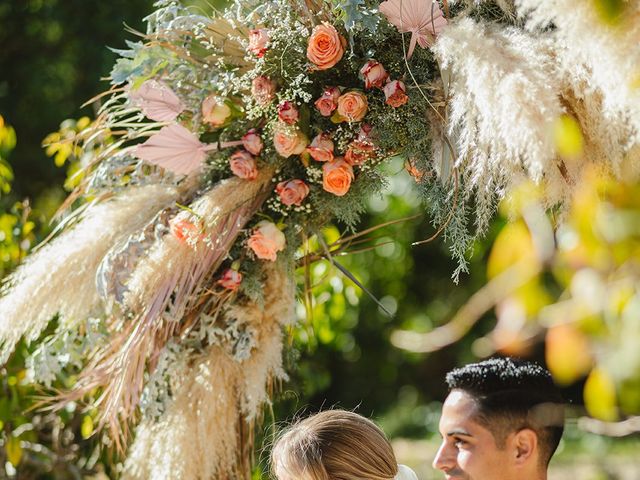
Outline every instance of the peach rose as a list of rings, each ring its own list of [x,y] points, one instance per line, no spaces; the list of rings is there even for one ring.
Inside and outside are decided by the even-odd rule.
[[[296,128],[288,127],[283,125],[280,127],[275,129],[274,134],[273,141],[275,149],[282,157],[287,158],[292,155],[300,155],[304,150],[308,143],[308,139],[303,132]]]
[[[309,40],[307,51],[307,57],[315,66],[319,70],[326,70],[336,65],[341,59],[344,53],[344,48],[346,44],[346,40],[337,31],[333,26],[325,22],[320,25],[317,25],[313,30]]]
[[[263,57],[267,49],[266,47],[269,41],[269,33],[267,29],[262,28],[260,29],[256,29],[250,30],[249,43],[248,50],[252,53],[259,57]]]
[[[276,192],[279,196],[280,199],[283,204],[288,206],[295,205],[299,206],[309,193],[309,187],[304,181],[297,179],[284,181],[277,184],[276,188]]]
[[[229,268],[223,273],[217,283],[224,288],[231,291],[237,291],[242,281],[243,277],[241,273],[236,270]]]
[[[353,167],[341,157],[337,157],[334,161],[325,163],[323,166],[323,189],[326,191],[338,196],[343,196],[349,191],[351,184],[354,179]]]
[[[256,225],[252,234],[248,241],[248,245],[258,258],[271,261],[275,261],[277,257],[277,252],[284,249],[286,242],[284,234],[278,229],[276,225],[269,221],[263,220]]]
[[[209,95],[202,103],[201,108],[203,121],[210,124],[215,127],[218,127],[224,124],[231,114],[231,109],[223,102],[219,102],[215,95]]]
[[[299,112],[293,102],[287,101],[283,101],[278,107],[278,116],[280,120],[289,125],[295,124],[299,119]]]
[[[250,129],[242,138],[243,147],[250,153],[253,155],[259,155],[262,150],[264,145],[260,136],[255,129]]]
[[[408,96],[405,94],[406,90],[404,83],[398,80],[394,80],[386,84],[383,89],[385,94],[387,104],[395,108],[399,107],[405,104],[408,100]]]
[[[362,140],[355,140],[350,143],[345,154],[345,159],[350,165],[355,166],[362,164],[374,156],[375,146],[370,141]]]
[[[339,87],[327,87],[323,92],[322,96],[316,100],[314,104],[321,115],[326,117],[330,116],[337,107],[337,102],[340,96],[341,92]]]
[[[248,180],[254,180],[257,178],[258,172],[255,159],[250,153],[244,150],[238,150],[232,154],[229,161],[231,170],[234,174],[240,178]]]
[[[365,82],[365,88],[369,89],[374,87],[378,88],[382,88],[389,75],[388,74],[382,64],[374,60],[370,60],[361,68],[360,72],[364,78]]]
[[[315,137],[311,143],[306,149],[314,160],[322,162],[332,161],[334,157],[334,144],[327,133],[321,133]]]
[[[252,87],[251,91],[252,95],[256,101],[260,105],[265,106],[269,105],[274,98],[276,89],[275,83],[271,81],[268,77],[262,76],[257,76],[252,82]]]
[[[367,99],[363,92],[355,91],[350,91],[340,96],[338,100],[337,111],[339,115],[348,121],[351,122],[359,121],[363,119],[367,113],[368,105]]]

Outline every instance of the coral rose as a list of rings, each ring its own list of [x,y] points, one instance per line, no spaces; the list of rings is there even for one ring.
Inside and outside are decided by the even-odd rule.
[[[284,249],[286,242],[284,234],[278,229],[276,225],[271,222],[265,220],[260,222],[256,225],[252,234],[248,241],[248,245],[258,258],[271,261],[275,261],[277,257],[277,252]]]
[[[251,129],[241,138],[243,146],[247,151],[253,155],[259,155],[264,147],[263,142],[260,136],[255,129]]]
[[[325,163],[323,166],[323,189],[326,191],[338,196],[343,196],[349,191],[351,184],[354,179],[353,167],[341,157],[337,157],[334,161]]]
[[[220,286],[226,289],[232,291],[237,291],[242,281],[243,277],[241,273],[236,270],[230,268],[225,271],[217,282]]]
[[[203,121],[210,124],[215,127],[218,127],[224,124],[231,114],[231,109],[225,103],[218,100],[215,95],[209,95],[202,103],[201,108]]]
[[[365,88],[369,89],[374,87],[378,88],[382,88],[389,75],[388,74],[382,64],[374,60],[370,60],[361,68],[360,72],[364,78],[365,82]]]
[[[289,206],[294,205],[299,206],[309,193],[309,187],[304,181],[297,179],[284,181],[277,184],[276,188],[276,192],[279,196],[280,199],[283,204]]]
[[[326,133],[321,133],[315,137],[307,148],[307,150],[314,160],[322,162],[332,161],[334,157],[334,144],[333,142]]]
[[[333,26],[325,22],[320,25],[317,25],[313,30],[309,40],[307,51],[307,58],[315,65],[318,70],[326,70],[336,65],[341,59],[344,53],[344,48],[346,44],[346,40],[337,31]]]
[[[404,83],[398,80],[394,80],[385,85],[384,90],[385,95],[387,104],[395,108],[399,107],[405,104],[408,100],[408,96],[405,94],[406,90]]]
[[[326,117],[330,116],[337,107],[337,102],[340,96],[341,92],[339,87],[327,87],[323,92],[322,96],[316,100],[314,104],[321,115]]]
[[[368,105],[367,99],[363,92],[355,91],[351,91],[340,96],[338,100],[337,111],[339,115],[348,121],[351,122],[359,121],[363,119],[367,113]]]
[[[307,137],[299,129],[283,126],[276,128],[274,132],[273,143],[276,150],[282,157],[287,158],[292,155],[300,155],[304,150],[308,143]]]
[[[184,243],[194,243],[200,241],[203,237],[202,228],[190,220],[179,216],[172,219],[169,223],[171,233],[179,240]]]
[[[370,141],[362,140],[355,140],[349,145],[345,154],[345,159],[350,165],[355,166],[363,164],[366,161],[374,156],[375,146]]]
[[[252,87],[251,92],[253,97],[259,105],[264,106],[269,105],[275,96],[276,87],[275,83],[271,81],[268,77],[262,76],[257,76],[252,82]]]
[[[266,47],[269,41],[269,34],[267,29],[262,28],[260,29],[254,29],[250,31],[248,50],[252,53],[259,57],[263,57],[267,49]]]
[[[231,170],[234,174],[240,178],[248,180],[254,180],[257,178],[258,172],[255,159],[249,152],[242,150],[238,150],[232,154],[229,161]]]
[[[289,125],[295,124],[299,119],[299,112],[293,102],[287,101],[283,101],[278,107],[278,116],[280,120]]]

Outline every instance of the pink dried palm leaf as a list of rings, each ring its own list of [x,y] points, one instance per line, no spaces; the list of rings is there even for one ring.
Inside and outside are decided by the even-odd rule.
[[[142,83],[139,88],[129,90],[129,97],[134,105],[138,106],[147,117],[155,121],[164,122],[174,121],[184,109],[184,105],[172,89],[162,82],[157,80],[152,79]]]
[[[379,5],[379,11],[402,33],[411,33],[410,45],[407,54],[407,58],[411,58],[417,42],[422,48],[426,48],[432,44],[435,38],[447,24],[447,22],[438,4],[435,0],[386,0]]]
[[[177,124],[173,124],[164,127],[142,144],[136,147],[133,152],[135,156],[152,164],[160,166],[178,175],[187,175],[198,170],[203,164],[208,152],[218,150],[218,148],[227,148],[241,145],[242,141],[224,142],[219,145],[202,143],[197,136],[183,126]]]
[[[88,366],[83,370],[73,390],[56,397],[57,406],[81,399],[98,388],[101,394],[97,400],[99,427],[107,427],[118,451],[123,451],[128,441],[130,424],[136,420],[136,414],[144,386],[144,372],[151,369],[159,353],[171,337],[181,334],[184,327],[182,319],[201,303],[200,298],[206,292],[212,276],[224,260],[246,223],[260,207],[269,193],[271,172],[264,171],[257,181],[247,181],[235,178],[223,181],[195,202],[190,208],[203,219],[208,242],[195,248],[169,233],[137,268],[129,282],[131,293],[126,302],[132,317],[123,321],[115,318],[113,324],[114,334],[110,343],[93,354]]]

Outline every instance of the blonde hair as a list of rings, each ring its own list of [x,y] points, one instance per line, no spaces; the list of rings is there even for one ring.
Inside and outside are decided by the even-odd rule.
[[[329,410],[311,416],[295,424],[285,431],[276,442],[272,451],[271,460],[272,473],[277,477],[278,473],[286,473],[288,477],[280,480],[389,480],[394,478],[399,470],[391,445],[382,430],[371,421],[355,413],[342,410]]]

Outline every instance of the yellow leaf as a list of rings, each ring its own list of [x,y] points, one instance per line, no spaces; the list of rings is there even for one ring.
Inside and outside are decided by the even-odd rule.
[[[606,371],[600,368],[594,368],[587,379],[584,388],[584,396],[585,406],[590,415],[601,420],[608,421],[614,421],[618,419],[616,404],[616,391],[614,382]]]
[[[618,23],[621,18],[625,8],[625,0],[593,0],[596,11],[601,21],[607,24],[612,25]]]
[[[533,263],[535,260],[535,252],[530,233],[524,222],[519,221],[513,223],[507,224],[499,233],[495,241],[490,254],[487,265],[487,277],[493,278],[523,259],[530,259]]]
[[[591,350],[586,336],[572,325],[562,324],[550,328],[547,332],[545,353],[547,366],[558,384],[565,385],[569,385],[578,380],[590,370],[592,365],[592,361]]]
[[[7,459],[14,467],[18,467],[22,457],[23,452],[20,444],[20,440],[12,435],[10,435],[5,444],[5,450]]]
[[[81,435],[83,439],[88,439],[93,433],[94,429],[94,425],[92,417],[89,415],[85,415],[82,421],[81,428]]]
[[[562,157],[568,159],[574,159],[581,156],[584,146],[584,141],[581,129],[576,119],[569,115],[562,115],[554,122],[554,137],[557,153]]]
[[[80,118],[77,122],[76,127],[78,131],[84,130],[84,129],[90,125],[91,121],[89,117],[85,116]]]

